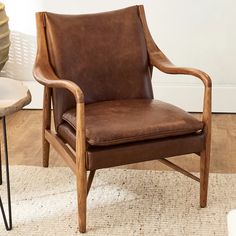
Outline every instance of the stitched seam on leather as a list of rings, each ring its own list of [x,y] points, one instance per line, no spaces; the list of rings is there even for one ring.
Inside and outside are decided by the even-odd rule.
[[[127,137],[123,138],[118,138],[107,141],[96,141],[96,139],[88,139],[88,142],[91,144],[104,144],[115,144],[124,143],[120,141],[142,141],[139,139],[144,138],[149,138],[147,139],[157,138],[163,138],[167,136],[162,136],[163,134],[167,134],[167,135],[176,133],[177,132],[168,131],[170,132],[166,131],[168,132],[163,132],[156,134],[155,133],[151,134],[136,136]],[[186,130],[174,130],[176,131],[181,133],[175,136],[186,134],[191,134],[187,132],[189,131],[185,129]],[[195,131],[192,131],[192,133],[195,133],[203,129],[199,129]],[[160,137],[161,136],[163,137]]]

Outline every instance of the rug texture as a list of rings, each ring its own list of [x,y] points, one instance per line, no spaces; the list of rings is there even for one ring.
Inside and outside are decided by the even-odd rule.
[[[106,169],[97,172],[88,198],[87,236],[94,235],[104,236],[109,235],[136,236],[163,236],[187,236],[198,235],[206,236],[217,235],[222,236],[227,235],[227,214],[231,209],[236,208],[236,175],[230,174],[211,174],[210,179],[208,207],[204,209],[199,209],[199,183],[192,180],[175,172],[161,172],[134,170]],[[35,236],[68,236],[79,235],[77,228],[77,209],[75,177],[68,168],[49,168],[14,166],[10,168],[11,174],[12,203],[13,215],[13,230],[9,232],[5,231],[2,219],[0,219],[0,235]],[[0,188],[4,203],[6,203],[6,182]]]

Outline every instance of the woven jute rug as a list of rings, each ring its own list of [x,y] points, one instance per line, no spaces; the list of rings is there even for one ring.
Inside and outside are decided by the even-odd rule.
[[[134,170],[106,169],[97,172],[88,199],[87,235],[97,235],[101,236],[110,235],[145,235],[172,236],[179,235],[183,236],[202,235],[206,236],[217,235],[223,236],[227,234],[227,215],[230,210],[236,208],[236,174],[211,174],[209,190],[208,207],[200,210],[199,203],[199,183],[192,180],[175,172],[161,172]],[[13,230],[9,232],[5,231],[2,218],[0,221],[0,236],[7,235],[28,236],[32,235],[47,236],[66,236],[79,235],[77,228],[77,208],[75,175],[67,168],[49,168],[18,166],[14,166],[10,168],[11,174],[12,203],[13,215]],[[6,182],[0,188],[4,203],[6,203]]]

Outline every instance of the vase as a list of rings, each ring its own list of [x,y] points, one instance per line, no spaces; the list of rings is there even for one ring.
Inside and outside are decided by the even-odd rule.
[[[5,10],[5,5],[2,3],[0,3],[0,72],[7,61],[8,59],[8,58],[10,43],[10,33],[8,23],[9,18],[7,16]]]

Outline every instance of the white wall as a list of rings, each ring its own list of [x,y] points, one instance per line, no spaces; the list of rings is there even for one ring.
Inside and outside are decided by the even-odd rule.
[[[131,5],[144,4],[150,29],[158,45],[168,56],[175,64],[199,68],[207,72],[212,77],[213,83],[213,110],[219,112],[236,112],[236,66],[234,65],[236,52],[236,16],[235,12],[236,6],[236,1],[230,0],[180,0],[176,1],[172,0],[147,0],[139,1],[130,0],[126,1],[108,0],[93,1],[91,0],[43,0],[31,1],[23,0],[19,1],[13,0],[5,0],[6,10],[10,19],[10,25],[14,37],[12,41],[13,47],[11,60],[7,64],[3,75],[9,76],[13,76],[21,80],[28,81],[27,83],[32,90],[34,100],[31,106],[36,107],[40,105],[40,95],[41,91],[36,83],[32,81],[31,71],[35,50],[35,25],[34,12],[41,10],[72,14],[99,12],[121,8]],[[200,82],[188,76],[179,76],[165,75],[159,72],[155,71],[153,80],[153,84],[156,98],[175,103],[190,111],[200,111],[202,102],[201,96],[202,92],[202,87]],[[17,54],[18,61],[15,60]]]

